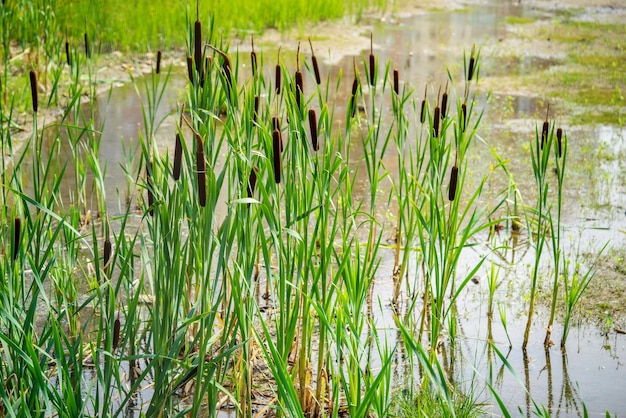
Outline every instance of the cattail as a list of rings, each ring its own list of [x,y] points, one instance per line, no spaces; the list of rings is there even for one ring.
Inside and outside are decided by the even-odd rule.
[[[424,97],[421,103],[420,120],[420,121],[423,125],[425,122],[426,115],[427,93],[427,85],[426,85],[424,93]]]
[[[441,106],[441,118],[444,119],[445,119],[447,113],[447,109],[448,95],[447,90],[443,93],[442,97]]]
[[[32,104],[33,112],[37,114],[38,108],[38,96],[37,81],[36,74],[32,69],[29,74],[30,78],[31,95],[32,99]]]
[[[273,130],[273,164],[275,184],[279,184],[281,181],[281,149],[282,145],[281,134],[279,130]]]
[[[70,46],[68,40],[65,41],[65,45],[66,59],[67,65],[71,67],[71,63]]]
[[[467,107],[466,103],[463,103],[462,106],[462,131],[464,131],[466,130],[467,118]]]
[[[197,172],[198,192],[199,203],[201,207],[206,207],[206,164],[205,160],[204,153],[203,141],[201,135],[197,132],[193,132],[196,139],[196,168]]]
[[[181,172],[182,156],[182,143],[179,132],[176,134],[175,143],[174,159],[173,166],[173,174],[174,180],[179,180]]]
[[[191,56],[187,56],[187,63],[188,77],[190,82],[193,83],[194,76],[193,75],[193,57]]]
[[[161,66],[162,52],[160,49],[157,53],[156,66],[156,74],[160,74]]]
[[[87,32],[85,32],[84,35],[85,50],[85,54],[87,58],[91,58],[91,54],[89,45],[89,41]]]
[[[258,95],[255,95],[254,100],[253,120],[254,123],[256,123],[258,119],[258,112],[260,103],[260,99]]]
[[[458,176],[458,168],[456,164],[452,167],[449,188],[449,196],[448,196],[450,201],[454,201],[456,193]]]
[[[549,123],[547,120],[543,122],[543,124],[541,138],[541,149],[543,149],[544,145],[548,138],[549,130]]]
[[[16,260],[19,253],[19,249],[21,240],[21,218],[17,217],[14,220],[14,234],[13,238],[12,259]]]
[[[153,162],[149,161],[146,166],[146,178],[148,198],[148,206],[150,209],[149,213],[151,217],[152,216],[154,215],[154,208],[153,210],[154,198],[152,188],[151,174]]]
[[[472,81],[473,75],[474,75],[475,63],[475,58],[472,52],[472,56],[470,58],[468,71],[467,78],[468,81]]]
[[[109,264],[112,252],[112,247],[111,242],[108,237],[104,242],[103,257],[103,268],[107,268]]]
[[[113,335],[113,347],[112,345],[113,350],[116,350],[118,346],[120,337],[120,333],[121,323],[119,319],[119,317],[117,317],[114,322]]]
[[[302,110],[302,106],[303,84],[303,75],[301,71],[296,71],[295,75],[296,91],[296,102],[298,107],[301,112]]]
[[[202,48],[202,25],[200,21],[196,19],[194,26],[194,57],[197,74],[201,75],[203,71],[203,62],[202,57],[203,53]]]
[[[370,84],[371,86],[375,86],[376,82],[375,77],[376,58],[374,54],[373,53],[373,35],[371,32],[370,37],[370,45],[369,66],[369,78]]]
[[[277,95],[281,95],[281,87],[282,77],[280,63],[280,49],[279,47],[278,54],[278,63],[276,64],[275,71],[275,90]]]
[[[562,128],[558,128],[556,133],[557,139],[557,158],[560,158],[562,154],[562,137],[563,133]]]
[[[312,44],[310,39],[309,37],[309,42],[311,50],[312,56],[312,64],[313,66],[316,83],[317,85],[321,85],[321,78],[317,59],[314,52]]]
[[[351,100],[350,101],[351,117],[354,117],[356,114],[356,96],[358,89],[358,80],[356,75],[355,73],[355,77],[353,81],[352,90]]]
[[[273,131],[281,131],[280,124],[280,119],[276,116],[275,115],[272,119],[272,125]],[[284,148],[282,140],[282,135],[280,145],[281,153],[284,149]]]
[[[309,109],[309,124],[311,137],[312,145],[314,151],[318,151],[319,146],[318,141],[318,130],[316,117],[316,113],[314,109]]]
[[[253,78],[256,75],[257,71],[257,55],[254,49],[254,39],[252,35],[251,40],[252,45],[251,58],[251,64]]]
[[[223,60],[222,67],[227,84],[230,94],[230,90],[233,86],[232,81],[232,73],[230,61],[228,56],[224,53],[223,55],[222,53]]]
[[[247,193],[249,199],[253,196],[255,189],[257,180],[257,176],[256,172],[258,169],[255,165],[251,170],[250,172],[248,184],[247,189]]]
[[[399,71],[396,69],[394,69],[393,72],[393,88],[396,95],[399,95]]]
[[[440,114],[440,110],[439,106],[437,106],[434,111],[433,126],[433,137],[435,137],[435,138],[439,136],[439,124]]]

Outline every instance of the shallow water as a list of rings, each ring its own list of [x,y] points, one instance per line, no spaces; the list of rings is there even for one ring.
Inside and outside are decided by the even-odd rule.
[[[451,363],[450,372],[453,379],[469,388],[475,381],[478,398],[488,403],[494,403],[481,381],[490,381],[512,412],[519,406],[524,415],[531,416],[532,405],[524,390],[526,385],[533,400],[546,406],[551,416],[582,416],[582,401],[591,416],[603,415],[606,409],[615,413],[626,411],[626,399],[623,395],[626,379],[623,363],[626,352],[626,336],[612,333],[604,335],[598,327],[582,323],[571,331],[565,358],[555,346],[547,357],[543,347],[545,311],[541,310],[536,318],[527,355],[520,349],[525,321],[526,304],[524,297],[533,256],[527,244],[521,243],[502,258],[505,265],[496,299],[508,305],[508,327],[513,347],[508,353],[507,337],[496,310],[492,326],[494,340],[515,370],[517,377],[503,367],[497,356],[487,348],[486,271],[480,271],[478,284],[469,283],[458,303],[459,321],[459,337],[452,347],[448,341],[444,348],[458,360]],[[401,78],[421,93],[428,82],[430,95],[447,81],[446,67],[457,80],[462,72],[462,55],[475,44],[479,45],[506,37],[505,18],[511,16],[549,18],[551,12],[527,9],[514,3],[491,0],[461,11],[429,13],[389,20],[371,20],[375,44],[374,50],[382,64],[390,59],[400,71]],[[566,127],[570,144],[570,162],[564,221],[570,254],[601,248],[610,239],[612,247],[622,247],[626,240],[626,188],[624,160],[626,130],[613,126]],[[490,99],[484,98],[486,112],[480,135],[488,144],[479,144],[474,158],[479,162],[491,155],[490,146],[511,161],[509,166],[521,190],[532,189],[534,182],[525,145],[534,135],[535,125],[545,117],[546,102],[540,98],[494,94]],[[125,197],[125,175],[120,167],[127,159],[123,153],[122,139],[136,144],[138,132],[142,128],[141,100],[131,85],[113,89],[110,98],[99,98],[98,109],[107,109],[99,115],[105,121],[100,155],[107,164],[107,193],[109,209],[115,212]],[[389,279],[393,266],[383,262],[376,277],[375,294],[379,297],[383,311],[378,310],[376,301],[372,310],[377,326],[386,331],[392,345],[395,340],[393,312],[389,304],[393,289]],[[508,61],[483,56],[483,75],[516,75],[559,64],[556,60],[530,56]],[[337,113],[343,115],[348,100],[354,57],[347,56],[336,66],[321,66],[322,72],[334,79],[342,71],[344,80],[337,98]],[[173,112],[181,100],[186,82],[184,74],[174,74],[157,115],[163,117]],[[172,151],[174,142],[175,118],[167,118],[156,136],[161,152]],[[472,265],[482,253],[478,248],[475,253],[468,254],[462,264]],[[403,379],[403,354],[397,353],[397,378]],[[561,328],[557,323],[552,335],[558,346]],[[395,158],[390,157],[385,160],[389,169],[393,171]],[[272,65],[266,57],[266,74],[270,77]],[[383,253],[382,260],[393,260],[392,256]],[[498,415],[498,407],[489,410]],[[477,174],[487,169],[478,167]]]

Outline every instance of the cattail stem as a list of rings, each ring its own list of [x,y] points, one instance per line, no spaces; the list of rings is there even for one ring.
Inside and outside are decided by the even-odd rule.
[[[275,184],[279,184],[281,181],[281,149],[282,145],[281,133],[277,130],[273,130],[273,164]]]
[[[30,78],[31,95],[33,112],[37,114],[38,108],[38,96],[37,81],[36,74],[32,69],[29,74]]]
[[[196,19],[194,26],[194,58],[196,70],[199,76],[203,71],[203,62],[202,57],[203,53],[202,44],[202,25],[200,21]]]
[[[19,251],[21,240],[21,218],[17,217],[15,218],[14,219],[14,229],[12,255],[12,259],[16,261],[18,254],[19,256]]]
[[[315,109],[310,109],[309,112],[309,123],[311,138],[312,146],[314,151],[318,151],[319,147],[318,140],[318,129]]]
[[[448,196],[450,201],[454,201],[456,195],[458,176],[458,167],[459,166],[455,165],[452,167],[449,188],[449,194]]]

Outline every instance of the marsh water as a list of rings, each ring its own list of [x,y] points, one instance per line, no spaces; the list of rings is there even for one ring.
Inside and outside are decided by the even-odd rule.
[[[509,349],[507,335],[496,313],[491,324],[486,312],[487,297],[486,269],[480,270],[475,283],[470,283],[457,303],[458,319],[455,344],[445,344],[448,372],[451,380],[473,390],[481,401],[495,405],[488,390],[481,382],[487,381],[495,388],[511,411],[519,408],[523,415],[531,416],[534,401],[545,406],[551,416],[583,416],[583,403],[590,416],[604,416],[605,409],[621,415],[626,409],[626,368],[626,337],[600,324],[582,320],[571,330],[566,356],[558,349],[561,327],[557,322],[552,336],[558,344],[546,354],[543,344],[548,307],[541,307],[535,321],[527,354],[521,348],[527,305],[525,298],[533,259],[527,236],[503,236],[498,238],[509,247],[500,254],[501,277],[496,299],[507,307],[507,325],[513,348]],[[550,20],[556,12],[530,8],[512,1],[491,0],[469,5],[463,10],[411,13],[399,17],[365,18],[363,32],[366,37],[373,32],[374,50],[382,64],[390,60],[399,71],[401,79],[415,89],[419,98],[426,84],[432,93],[447,81],[447,68],[455,79],[462,78],[463,53],[476,45],[494,45],[507,36],[506,19],[511,16]],[[625,128],[611,125],[565,126],[570,142],[570,159],[564,218],[567,251],[573,256],[596,252],[608,241],[611,248],[624,248],[626,241],[626,196],[624,160],[618,157],[626,151]],[[472,156],[476,178],[489,170],[492,149],[507,160],[520,190],[531,190],[534,184],[526,145],[534,135],[536,125],[545,118],[547,100],[537,96],[521,96],[495,91],[489,96],[485,90],[480,96],[486,111],[479,135],[484,142],[478,142]],[[121,166],[128,160],[122,142],[135,144],[142,125],[142,100],[132,85],[123,85],[98,99],[99,116],[104,123],[99,157],[107,164],[106,184],[109,210],[115,212],[125,197],[126,178]],[[165,119],[156,135],[162,152],[173,152],[176,117],[171,116],[185,97],[186,76],[181,66],[174,69],[157,116]],[[397,339],[390,302],[392,295],[392,249],[383,252],[374,292],[380,298],[371,307],[375,325],[387,334],[392,345]],[[538,54],[514,59],[491,57],[486,53],[482,55],[481,78],[502,74],[522,74],[556,65],[559,60]],[[338,63],[321,64],[321,72],[334,80],[341,72],[343,80],[336,99],[337,113],[342,115],[348,102],[354,62],[363,63],[362,55],[345,57]],[[404,384],[409,364],[400,348],[396,354],[394,375],[399,389]],[[486,342],[490,327],[496,344],[516,372],[508,370]],[[464,264],[470,266],[486,254],[487,248],[479,245],[467,252]],[[273,49],[265,58],[267,78],[271,77]],[[390,172],[397,168],[391,154],[385,161]],[[567,112],[557,103],[551,103],[551,113]],[[590,162],[600,153],[613,157]],[[488,410],[497,416],[500,410],[494,405]],[[354,164],[359,157],[355,143]],[[250,71],[243,63],[240,72]]]

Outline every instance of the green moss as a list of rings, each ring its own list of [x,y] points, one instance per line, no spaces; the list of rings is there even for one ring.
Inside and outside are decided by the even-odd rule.
[[[535,19],[526,17],[514,16],[507,16],[505,20],[506,24],[528,24],[533,23],[537,20]]]

